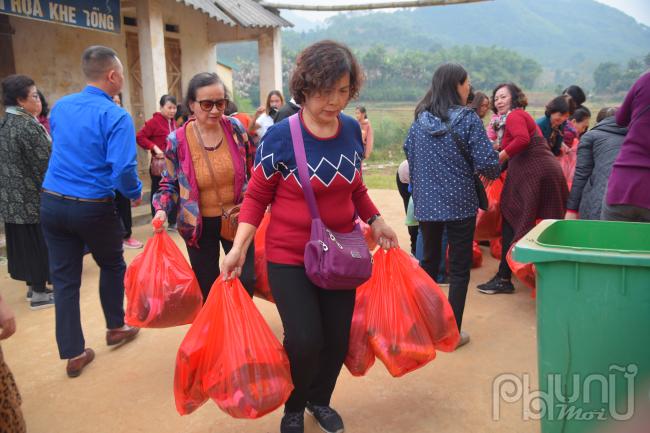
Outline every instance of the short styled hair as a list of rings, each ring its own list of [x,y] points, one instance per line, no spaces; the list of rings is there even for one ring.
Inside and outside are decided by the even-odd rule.
[[[575,103],[573,99],[567,95],[562,95],[554,98],[548,102],[545,108],[545,116],[549,117],[555,113],[559,113],[563,114],[568,113],[572,116],[575,111]]]
[[[592,115],[590,110],[586,107],[584,106],[580,106],[582,107],[578,107],[570,117],[571,120],[575,120],[577,122],[581,122],[585,120],[586,119],[590,119]]]
[[[498,112],[494,104],[495,98],[497,91],[504,87],[508,88],[511,96],[511,109],[521,108],[525,109],[528,105],[528,101],[527,97],[520,87],[515,84],[511,82],[501,83],[496,86],[493,91],[491,101],[491,106],[492,110],[495,114]]]
[[[606,118],[613,116],[616,114],[617,108],[615,107],[603,107],[598,113],[596,118],[596,122],[599,123]]]
[[[34,80],[27,76],[14,74],[7,76],[1,83],[2,91],[3,104],[5,107],[18,105],[18,99],[26,99],[29,95],[29,91],[32,86],[36,86]]]
[[[363,72],[357,60],[348,47],[340,43],[330,40],[323,40],[307,47],[297,56],[295,68],[290,81],[290,91],[296,103],[300,104],[304,103],[307,95],[314,92],[331,89],[344,74],[348,73],[350,77],[350,100],[358,97],[363,81]]]
[[[82,57],[82,69],[86,78],[90,80],[97,80],[101,78],[103,74],[114,68],[117,62],[117,53],[112,49],[108,47],[97,45],[85,48]]]
[[[162,96],[159,101],[159,105],[160,107],[164,107],[168,102],[172,103],[173,105],[177,105],[177,101],[175,97],[172,95],[171,95],[166,94]]]

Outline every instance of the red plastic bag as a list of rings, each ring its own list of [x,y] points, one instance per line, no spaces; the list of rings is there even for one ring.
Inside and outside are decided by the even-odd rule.
[[[577,159],[577,144],[570,151],[559,157],[559,161],[565,178],[567,182],[569,190],[571,189],[576,167]]]
[[[501,260],[502,252],[502,238],[501,237],[494,239],[490,240],[490,252],[492,256],[496,259]]]
[[[373,251],[377,246],[377,244],[374,239],[372,235],[372,231],[369,225],[359,219],[357,221],[360,225],[365,238],[367,244],[370,251]]]
[[[531,263],[525,264],[515,261],[512,256],[512,252],[515,246],[516,242],[513,242],[506,256],[508,264],[513,273],[525,286],[529,287],[532,291],[531,295],[534,299],[536,295],[536,272],[534,264]]]
[[[258,418],[276,409],[285,403],[293,389],[288,359],[282,346],[264,320],[238,279],[225,283],[220,275],[212,288],[206,303],[182,342],[177,355],[174,388],[177,411],[183,415],[192,412],[210,398],[225,412],[236,418]]]
[[[474,238],[476,240],[489,240],[497,238],[501,235],[501,228],[502,224],[500,207],[501,195],[503,188],[505,175],[502,175],[501,177],[492,182],[486,187],[486,191],[489,205],[487,210],[478,209]]]
[[[202,294],[194,273],[179,249],[166,232],[162,230],[147,241],[144,251],[133,260],[127,269],[125,276],[125,289],[127,301],[125,316],[126,323],[132,326],[147,328],[160,328],[177,326],[192,323],[201,309],[203,302]]]
[[[436,357],[436,343],[441,350],[453,350],[459,338],[453,313],[444,294],[422,269],[417,266],[409,255],[400,249],[395,248],[386,252],[380,248],[374,255],[373,273],[368,283],[369,292],[366,321],[369,342],[376,357],[382,361],[392,376],[398,377],[423,366]]]
[[[265,247],[266,235],[271,216],[271,212],[267,212],[265,215],[256,232],[254,241],[255,245],[255,253],[254,264],[256,279],[254,291],[254,295],[262,299],[272,302],[274,302],[268,278],[268,271]]]
[[[482,266],[482,251],[477,241],[473,241],[473,255],[472,268],[477,268]]]
[[[352,319],[349,343],[349,350],[345,360],[345,365],[353,376],[361,376],[365,375],[375,362],[375,356],[369,341],[366,323],[366,318],[369,294],[372,289],[367,282],[357,288],[354,313]]]

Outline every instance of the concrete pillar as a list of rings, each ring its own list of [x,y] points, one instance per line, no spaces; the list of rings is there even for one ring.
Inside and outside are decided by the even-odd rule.
[[[281,28],[274,28],[260,35],[258,39],[259,66],[260,70],[260,102],[264,103],[268,94],[271,90],[282,90],[281,32]]]
[[[158,109],[158,102],[161,96],[168,92],[165,51],[164,27],[162,9],[160,0],[136,0],[136,8],[141,74],[141,81],[143,89],[143,96],[144,114],[146,119],[150,118]]]

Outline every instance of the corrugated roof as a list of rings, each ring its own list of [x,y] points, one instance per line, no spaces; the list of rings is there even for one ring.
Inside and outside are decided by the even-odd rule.
[[[294,25],[272,11],[264,7],[254,0],[213,0],[219,8],[237,22],[244,27],[289,27]]]
[[[190,6],[203,12],[207,14],[211,17],[228,25],[233,27],[238,24],[234,21],[226,14],[220,9],[217,6],[212,0],[178,0],[176,1],[181,2],[188,6]]]

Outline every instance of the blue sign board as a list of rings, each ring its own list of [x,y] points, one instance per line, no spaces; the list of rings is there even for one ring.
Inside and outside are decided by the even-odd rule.
[[[120,33],[120,0],[0,0],[0,14],[6,14],[78,27],[114,33]]]

